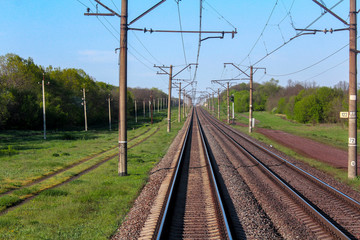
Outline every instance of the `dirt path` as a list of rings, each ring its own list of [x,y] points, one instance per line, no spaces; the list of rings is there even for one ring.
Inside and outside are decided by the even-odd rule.
[[[256,131],[260,133],[282,145],[292,149],[298,153],[307,157],[315,159],[329,164],[337,168],[347,169],[348,165],[348,155],[347,151],[341,150],[319,142],[309,139],[290,134],[279,130],[275,130],[260,128],[259,127]],[[360,158],[358,156],[358,163]]]

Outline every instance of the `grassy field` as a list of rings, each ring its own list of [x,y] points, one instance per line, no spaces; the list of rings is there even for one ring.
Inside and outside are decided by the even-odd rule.
[[[128,170],[129,176],[123,177],[117,177],[117,157],[113,158],[92,171],[70,182],[55,188],[42,191],[33,199],[0,216],[0,239],[108,239],[122,222],[132,203],[146,182],[149,170],[157,163],[166,152],[171,142],[183,124],[175,122],[176,116],[174,109],[172,131],[169,135],[166,131],[166,120],[159,122],[150,127],[143,127],[128,131],[128,139],[141,135],[131,144],[139,141],[147,135],[151,137],[128,151]],[[6,182],[7,186],[4,190],[13,187],[15,182],[17,187],[72,163],[87,157],[112,148],[117,144],[117,132],[102,131],[87,132],[75,132],[65,133],[72,135],[71,140],[62,139],[63,133],[50,134],[47,141],[40,140],[41,133],[32,132],[24,136],[24,133],[8,132],[4,133],[1,141],[15,151],[13,154],[3,154],[0,158],[1,169],[9,167],[9,172],[1,170],[1,185]],[[25,188],[18,190],[21,194],[26,195],[32,189]],[[72,169],[68,175],[72,175],[77,170]],[[29,141],[20,140],[25,136]],[[1,197],[0,202],[7,200]],[[22,170],[17,170],[20,166]]]
[[[272,114],[265,112],[254,112],[253,117],[257,120],[255,128],[265,128],[284,131],[289,133],[318,141],[347,151],[348,128],[343,124],[302,124],[287,120],[284,116]],[[274,147],[288,155],[307,163],[312,166],[322,171],[327,173],[340,181],[352,186],[355,190],[360,191],[360,176],[353,180],[348,180],[347,171],[335,168],[327,164],[303,156],[286,147],[279,144],[259,133],[255,131],[250,135],[253,137],[268,144],[272,144]],[[243,113],[241,114],[235,114],[236,122],[240,122],[248,125],[248,113]],[[244,127],[231,125],[247,135],[248,133],[248,127]],[[221,116],[222,121],[226,121],[226,116],[223,112]],[[218,115],[212,114],[216,117]]]
[[[347,142],[348,132],[347,127],[343,124],[302,124],[292,121],[286,120],[284,115],[277,115],[271,114],[267,112],[254,112],[253,116],[257,120],[256,127],[272,129],[280,130],[300,136],[308,138],[345,150],[347,150]],[[238,121],[243,123],[248,124],[247,114],[237,114],[236,117]]]

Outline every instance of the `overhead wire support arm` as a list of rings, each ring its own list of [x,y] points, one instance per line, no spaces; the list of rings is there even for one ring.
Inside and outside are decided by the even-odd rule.
[[[179,71],[179,72],[174,75],[173,74],[173,79],[175,77],[182,72],[187,68],[191,66],[192,65],[196,65],[196,66],[199,64],[191,63],[189,64],[185,67]]]
[[[237,34],[237,30],[235,28],[235,31],[200,31],[192,30],[188,31],[184,30],[183,31],[175,30],[156,30],[149,28],[151,29],[143,28],[128,28],[128,30],[139,31],[143,31],[144,33],[148,32],[153,33],[153,32],[166,33],[195,33],[212,34],[232,34],[232,38],[234,38],[235,34]]]
[[[157,7],[166,1],[167,0],[163,0],[159,2],[149,9],[140,15],[129,23],[128,26],[129,26],[144,16],[148,13],[150,12]]]
[[[108,7],[98,0],[95,0],[97,3],[106,9],[110,12],[111,12],[112,15],[105,15],[108,16],[115,16],[115,15],[119,17],[121,17],[121,15],[120,15],[116,12]]]
[[[336,14],[331,10],[325,6],[321,3],[316,0],[313,0],[313,2],[315,2],[317,4],[327,12],[328,12],[343,23],[348,26],[351,24],[348,23],[339,16]]]
[[[115,16],[115,14],[113,13],[84,13],[85,16]]]

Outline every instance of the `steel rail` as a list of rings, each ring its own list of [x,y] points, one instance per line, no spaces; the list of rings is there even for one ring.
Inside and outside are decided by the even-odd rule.
[[[189,137],[190,130],[192,126],[192,122],[193,116],[195,110],[193,109],[188,129],[187,130],[186,134],[181,150],[181,152],[177,161],[178,161],[175,173],[173,177],[172,182],[169,193],[167,194],[168,196],[164,211],[163,212],[162,219],[158,229],[156,239],[160,240],[163,234],[165,224],[168,217],[169,208],[172,200],[174,196],[174,191],[176,183],[179,181],[179,171],[182,161],[185,150],[186,142],[188,141]]]
[[[311,215],[317,219],[334,234],[341,239],[352,239],[341,230],[335,225],[322,213],[315,208],[312,203],[299,194],[291,185],[286,182],[260,160],[246,149],[242,146],[232,137],[219,127],[210,121],[211,124],[216,128],[246,155],[261,166],[262,169],[270,176],[279,183],[283,187],[291,193],[291,195],[295,197],[294,200],[297,200],[306,210],[310,211]]]
[[[196,117],[198,124],[203,146],[204,152],[206,153],[206,157],[211,174],[212,179],[214,187],[216,191],[216,195],[219,206],[220,206],[222,215],[229,239],[232,239],[231,231],[230,228],[225,211],[223,203],[221,197],[218,187],[214,172],[212,165],[212,161],[210,160],[208,148],[205,141],[204,136],[203,130],[198,117],[197,112],[196,113]]]
[[[157,240],[163,239],[162,238],[167,220],[169,217],[170,206],[175,194],[175,189],[180,177],[179,174],[185,149],[186,144],[189,139],[189,134],[192,127],[192,121],[194,117],[194,114],[196,114],[196,119],[199,125],[199,130],[202,140],[203,150],[206,156],[208,163],[208,169],[210,170],[210,174],[212,184],[215,189],[215,193],[217,202],[220,210],[225,227],[228,238],[232,240],[232,236],[228,220],[227,219],[224,206],[221,199],[220,192],[217,186],[217,183],[212,165],[208,152],[208,149],[205,142],[204,136],[200,122],[195,109],[193,111],[188,129],[182,146],[180,155],[179,156],[177,165],[175,173],[173,177],[165,208],[163,212],[162,218],[156,237]]]
[[[344,198],[351,204],[355,205],[355,206],[360,208],[360,202],[359,202],[342,192],[330,185],[318,178],[309,173],[297,166],[280,156],[266,148],[258,144],[252,140],[245,136],[243,136],[227,125],[220,123],[226,128],[233,133],[251,143],[262,150],[269,154],[273,157],[284,162],[292,168],[297,170],[310,179],[314,182],[319,183],[326,189],[330,190],[335,194],[339,195]],[[210,117],[217,121],[219,121],[217,119],[212,116]]]

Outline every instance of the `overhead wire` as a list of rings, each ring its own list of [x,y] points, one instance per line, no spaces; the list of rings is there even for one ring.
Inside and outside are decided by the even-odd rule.
[[[332,69],[337,67],[346,62],[350,59],[348,57],[347,59],[341,62],[330,68],[329,68],[322,72],[312,77],[305,79],[304,82],[305,82],[316,77],[321,75],[327,72]]]
[[[105,25],[97,15],[96,17],[98,20],[109,33],[120,43],[120,39]],[[153,71],[155,71],[154,69],[150,67],[136,56],[135,54],[130,51],[129,52],[130,56],[131,55],[138,61],[143,65],[149,69]],[[144,59],[151,65],[154,64],[135,49],[132,45],[128,43],[129,47],[132,49],[139,55]],[[120,36],[120,32],[104,17],[103,17],[115,32],[116,33]],[[79,0],[75,0],[77,1],[81,4],[87,8],[89,8],[91,12],[93,12],[88,6]],[[97,8],[91,0],[89,0],[90,3],[96,8]]]
[[[121,12],[117,6],[113,1],[114,0],[111,0],[111,1],[115,7],[118,11],[120,14]]]
[[[181,33],[181,37],[182,43],[183,53],[186,66],[187,64],[187,59],[185,49],[184,40],[182,30],[183,32],[182,25],[180,10],[179,1],[176,1],[177,5],[178,15],[179,21],[179,25]]]
[[[253,65],[256,65],[272,54],[280,49],[296,38],[300,36],[304,31],[304,30],[300,31],[295,35],[295,36],[284,42],[284,43],[273,50],[269,52],[261,58],[254,63]],[[326,14],[326,12],[323,12],[323,13],[309,24],[307,25],[305,29],[307,29],[310,27]],[[341,0],[338,2],[329,9],[331,10],[337,6],[342,2],[345,0]],[[246,59],[248,56],[244,58]],[[238,76],[241,75],[240,73]]]
[[[346,45],[342,47],[336,51],[322,59],[302,69],[298,70],[294,72],[283,74],[268,74],[266,75],[278,77],[283,76],[287,76],[299,73],[300,72],[304,71],[310,68],[315,66],[331,57],[342,50],[350,44],[346,44]]]
[[[132,32],[137,40],[143,47],[148,53],[155,61],[156,62],[159,64],[161,64],[161,62],[156,58],[154,56],[142,42],[135,32],[133,30]]]
[[[207,1],[205,0],[204,1],[213,11],[219,15],[219,17],[229,24],[232,28],[236,29],[236,27],[222,15]]]
[[[202,22],[202,11],[203,7],[202,6],[202,1],[204,0],[200,0],[200,9],[199,20],[200,18],[199,23],[199,33],[198,48],[196,62],[194,77],[193,76],[193,81],[195,81],[197,76],[198,65],[200,52],[201,46],[201,38]]]
[[[260,34],[255,42],[251,48],[249,52],[246,56],[240,63],[240,64],[244,62],[245,60],[247,60],[245,59],[250,57],[250,55],[263,35],[265,31],[265,29],[266,29],[273,14],[277,5],[278,5],[278,0],[276,0],[276,1],[268,18],[265,25],[262,30]]]

